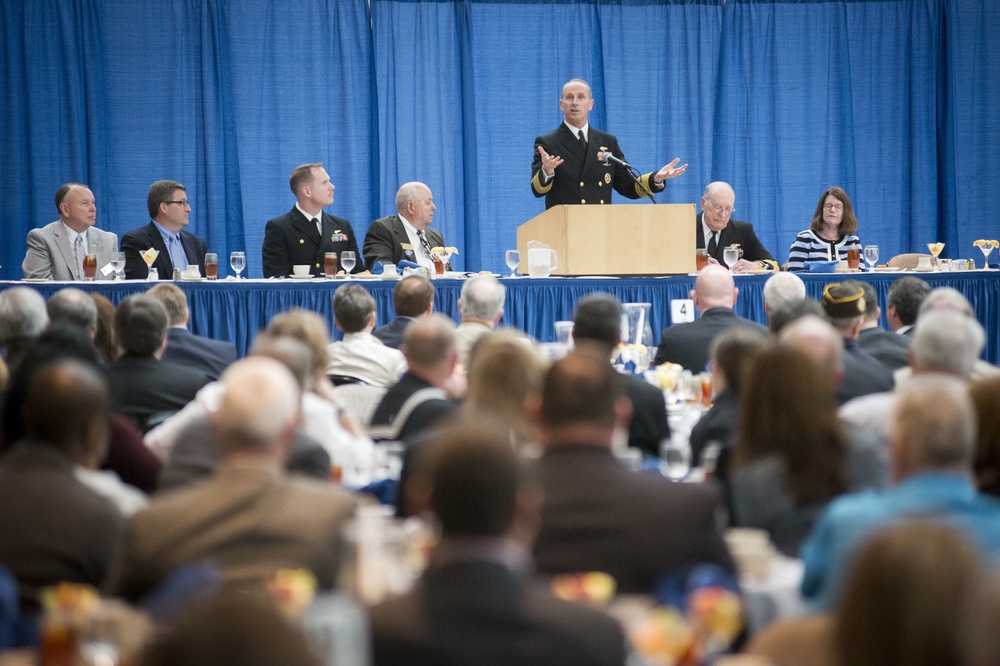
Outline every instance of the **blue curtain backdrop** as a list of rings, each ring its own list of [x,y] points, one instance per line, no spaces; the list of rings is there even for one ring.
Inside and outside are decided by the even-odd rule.
[[[737,218],[752,221],[774,255],[783,261],[794,234],[806,226],[822,190],[836,183],[852,194],[864,242],[882,246],[882,256],[923,249],[928,240],[946,241],[945,257],[979,257],[971,241],[1000,235],[989,211],[1000,169],[1000,45],[1000,4],[992,0],[621,0],[562,1],[376,0],[163,0],[155,4],[114,0],[0,0],[0,225],[0,278],[20,278],[26,232],[56,218],[52,196],[63,181],[86,181],[97,195],[99,226],[120,234],[146,222],[145,197],[150,182],[164,177],[184,182],[193,205],[191,228],[220,253],[246,249],[250,275],[259,276],[263,224],[293,206],[286,178],[297,163],[323,161],[337,188],[331,212],[351,220],[360,237],[373,219],[392,212],[395,189],[410,179],[429,183],[438,205],[434,223],[461,252],[454,263],[469,270],[503,270],[503,250],[514,245],[516,226],[544,210],[528,186],[533,138],[561,122],[557,101],[561,84],[573,76],[588,79],[596,97],[591,123],[616,134],[630,162],[650,171],[677,157],[691,164],[685,176],[669,182],[660,202],[696,202],[706,182],[726,179],[737,189]]]

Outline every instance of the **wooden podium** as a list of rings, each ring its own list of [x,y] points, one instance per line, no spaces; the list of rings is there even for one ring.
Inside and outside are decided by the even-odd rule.
[[[520,252],[522,273],[527,274],[527,241],[534,240],[550,245],[558,254],[558,266],[552,275],[648,275],[695,273],[696,217],[694,204],[626,205],[557,205],[519,226],[517,230],[517,246]]]

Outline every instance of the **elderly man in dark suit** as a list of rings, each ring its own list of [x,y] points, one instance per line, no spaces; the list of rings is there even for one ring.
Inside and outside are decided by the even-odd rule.
[[[421,182],[409,182],[401,186],[397,192],[395,202],[398,214],[375,220],[369,228],[364,241],[365,258],[371,264],[377,261],[396,264],[405,260],[433,269],[433,261],[430,255],[433,248],[444,247],[445,243],[441,232],[430,227],[436,209],[430,189]]]
[[[150,268],[157,268],[159,280],[169,280],[173,278],[173,269],[186,270],[187,265],[199,265],[200,276],[204,276],[204,260],[208,245],[205,240],[187,230],[191,208],[185,188],[182,184],[168,180],[160,180],[151,184],[147,198],[148,211],[151,221],[146,225],[122,235],[121,247],[126,259],[125,273],[126,279],[147,279]],[[141,254],[150,248],[154,249],[159,253],[151,265],[147,265]]]
[[[203,372],[213,381],[217,380],[223,371],[238,358],[235,346],[227,341],[216,340],[191,333],[187,328],[190,316],[186,294],[176,285],[165,282],[154,286],[146,294],[160,301],[167,310],[170,324],[167,335],[167,345],[161,360],[177,363]]]
[[[753,328],[767,336],[766,327],[737,315],[733,310],[738,294],[732,275],[727,269],[717,265],[708,265],[700,272],[690,295],[701,317],[693,322],[677,324],[663,330],[654,365],[659,365],[667,361],[679,364],[695,373],[704,372],[708,359],[708,349],[713,339],[723,331],[736,326]]]
[[[549,573],[604,571],[615,578],[619,592],[652,594],[662,583],[684,577],[695,564],[712,563],[731,575],[735,567],[715,519],[720,502],[716,491],[706,486],[676,483],[659,475],[630,471],[613,456],[612,441],[616,428],[625,428],[631,413],[631,404],[622,391],[620,377],[603,355],[575,352],[555,364],[545,379],[541,401],[531,407],[540,425],[540,442],[543,448],[539,473],[544,496],[541,528],[533,550],[539,570]]]
[[[449,429],[427,453],[432,457],[426,477],[430,492],[430,505],[443,533],[427,570],[411,593],[376,605],[372,612],[373,663],[377,666],[457,664],[500,665],[624,664],[625,648],[621,629],[609,616],[586,606],[555,599],[545,585],[533,581],[529,545],[537,529],[540,495],[504,434],[506,427],[467,421]]]
[[[663,191],[665,180],[681,175],[688,165],[677,167],[679,157],[654,173],[648,173],[635,179],[624,163],[624,157],[615,136],[589,126],[588,118],[594,104],[590,85],[581,79],[572,79],[563,86],[559,103],[565,121],[556,129],[535,139],[531,183],[532,193],[537,197],[546,197],[546,209],[559,204],[612,204],[612,189],[629,199],[639,199]],[[601,154],[610,154],[613,159],[608,159]]]
[[[742,252],[741,258],[730,267],[735,273],[760,268],[779,270],[779,265],[757,237],[751,223],[730,219],[735,207],[735,192],[728,183],[717,181],[706,186],[701,202],[702,212],[696,217],[696,248],[707,250],[710,263],[717,263],[726,266],[723,255],[726,247],[738,244]]]
[[[337,253],[339,259],[343,251],[353,251],[357,261],[351,273],[364,271],[365,267],[353,228],[347,220],[327,213],[322,210],[333,204],[335,186],[331,183],[329,175],[320,162],[295,167],[290,177],[289,184],[297,202],[290,212],[266,222],[264,239],[262,245],[262,260],[264,277],[284,278],[292,274],[294,265],[309,265],[312,276],[323,276],[324,255],[329,252]]]

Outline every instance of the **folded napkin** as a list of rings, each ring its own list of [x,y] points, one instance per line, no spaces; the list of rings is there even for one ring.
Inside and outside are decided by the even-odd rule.
[[[420,268],[420,265],[417,263],[405,260],[402,260],[397,263],[397,269],[401,274],[403,268]]]

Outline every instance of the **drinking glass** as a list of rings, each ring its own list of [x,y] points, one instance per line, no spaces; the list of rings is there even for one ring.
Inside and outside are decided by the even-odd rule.
[[[507,250],[505,254],[505,260],[506,264],[511,271],[511,275],[508,277],[516,277],[516,269],[520,261],[520,255],[518,250]]]
[[[158,279],[158,271],[156,276],[154,276],[154,270],[152,266],[158,256],[159,252],[153,248],[149,248],[141,253],[140,255],[148,267],[148,280]]]
[[[93,281],[96,279],[97,265],[97,254],[98,246],[97,242],[93,241],[89,244],[83,260],[83,279],[86,281]]]
[[[979,248],[982,252],[984,256],[984,270],[989,270],[988,259],[989,256],[992,252],[995,246],[991,243],[984,243],[980,244]]]
[[[878,260],[879,254],[879,246],[872,244],[864,247],[864,258],[869,267],[869,271],[875,270],[873,269]]]
[[[927,246],[933,258],[932,264],[937,268],[937,259],[940,254],[943,250],[945,246],[945,243],[939,242],[932,243],[928,243]]]
[[[340,263],[348,276],[349,276],[356,263],[356,256],[354,251],[342,251],[340,255]]]
[[[338,257],[336,252],[326,252],[324,255],[324,265],[323,263],[324,275],[327,277],[335,277],[337,270]]]
[[[124,280],[124,269],[126,261],[124,252],[116,252],[112,254],[111,265],[115,273],[115,281],[119,281]]]
[[[685,478],[691,470],[691,455],[690,444],[679,432],[670,438],[661,440],[659,445],[660,469],[663,474],[672,480],[679,481]]]
[[[217,279],[218,273],[218,253],[211,252],[206,254],[204,259],[205,275],[208,280],[213,280]]]
[[[235,279],[240,280],[240,274],[246,265],[246,257],[244,252],[240,251],[233,251],[230,256],[230,263],[231,267],[236,273]]]
[[[730,246],[724,249],[723,255],[723,259],[728,268],[732,269],[733,265],[739,260],[739,248]]]

